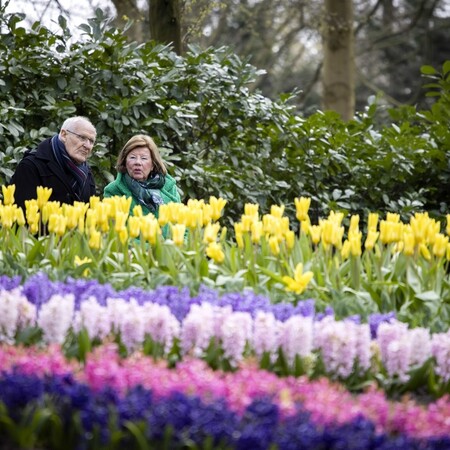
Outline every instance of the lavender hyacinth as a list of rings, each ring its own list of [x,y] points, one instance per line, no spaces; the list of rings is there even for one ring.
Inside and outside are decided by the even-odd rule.
[[[294,316],[283,322],[279,322],[278,333],[278,344],[285,356],[290,366],[292,366],[297,355],[304,357],[310,356],[313,348],[313,322],[312,317]]]
[[[192,348],[194,356],[202,356],[214,335],[215,323],[215,319],[214,310],[211,304],[204,303],[200,305],[192,305],[191,309],[182,324],[181,333],[181,345],[183,353],[188,353]]]
[[[179,321],[176,318],[171,312],[168,306],[149,303],[145,303],[142,308],[142,313],[144,317],[144,330],[145,334],[150,336],[154,342],[164,345],[164,354],[168,354],[173,345],[175,339],[179,337],[181,329]]]
[[[265,353],[269,353],[272,362],[276,356],[276,353],[278,349],[279,341],[278,333],[279,331],[279,323],[275,318],[274,314],[270,312],[258,311],[256,314],[253,324],[253,340],[252,345],[256,355],[260,358]]]
[[[359,362],[361,369],[368,369],[370,362],[370,331],[368,325],[360,325],[352,321],[336,321],[332,318],[328,317],[319,322],[316,322],[314,327],[315,339],[315,347],[320,351],[323,362],[327,371],[344,378],[348,377],[352,372],[356,363]]]
[[[436,362],[435,373],[441,377],[444,382],[450,381],[450,330],[445,333],[438,333],[433,336],[432,341],[432,353]]]
[[[246,345],[252,338],[252,319],[250,314],[245,312],[236,312],[229,315],[223,323],[222,328],[222,346],[224,350],[224,355],[230,362],[234,366],[243,359],[244,350]]]

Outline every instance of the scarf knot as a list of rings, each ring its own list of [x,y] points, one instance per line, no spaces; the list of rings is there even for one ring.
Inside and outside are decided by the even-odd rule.
[[[161,194],[161,189],[165,183],[165,175],[158,173],[152,173],[147,180],[143,181],[135,180],[126,173],[124,176],[126,184],[136,199],[140,203],[150,210],[153,213],[157,211],[160,205],[164,203]]]

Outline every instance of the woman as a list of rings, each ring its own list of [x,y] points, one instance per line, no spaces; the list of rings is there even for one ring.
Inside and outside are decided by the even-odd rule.
[[[134,135],[125,145],[119,154],[116,168],[118,173],[116,179],[104,188],[104,197],[121,196],[131,197],[130,214],[136,205],[140,205],[144,214],[153,213],[157,218],[159,205],[174,202],[181,202],[180,196],[178,192],[175,179],[169,175],[155,143],[152,138],[146,135]]]

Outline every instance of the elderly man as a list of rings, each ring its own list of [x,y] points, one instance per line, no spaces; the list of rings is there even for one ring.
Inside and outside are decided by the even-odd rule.
[[[18,165],[10,183],[15,185],[15,203],[25,210],[25,201],[37,197],[37,187],[41,186],[53,189],[49,200],[72,204],[76,201],[89,202],[90,197],[94,195],[96,188],[92,173],[87,161],[92,152],[96,137],[96,130],[92,123],[85,117],[77,116],[65,120],[58,134],[41,142],[36,149],[27,151]]]

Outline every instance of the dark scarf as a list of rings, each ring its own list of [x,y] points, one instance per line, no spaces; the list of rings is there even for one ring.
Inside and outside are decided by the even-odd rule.
[[[159,208],[159,205],[164,203],[163,199],[162,199],[160,190],[165,185],[165,175],[158,173],[151,173],[149,177],[146,181],[138,181],[132,178],[126,173],[124,175],[125,182],[132,194],[138,201],[140,203],[146,207],[153,213]]]
[[[64,144],[60,139],[58,135],[55,135],[51,140],[53,152],[58,162],[63,169],[70,177],[72,188],[80,199],[88,177],[89,169],[87,163],[77,164],[72,160],[68,154]]]

